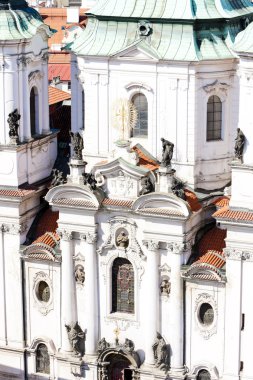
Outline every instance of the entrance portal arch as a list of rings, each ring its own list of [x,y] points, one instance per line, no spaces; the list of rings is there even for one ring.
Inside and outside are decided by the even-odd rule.
[[[121,347],[109,348],[104,351],[99,355],[98,360],[98,380],[129,380],[138,379],[139,375],[137,370],[140,365],[140,360],[138,354],[134,351],[131,353],[125,350]]]

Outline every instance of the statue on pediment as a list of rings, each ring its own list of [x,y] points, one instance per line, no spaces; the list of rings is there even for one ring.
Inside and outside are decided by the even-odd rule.
[[[21,117],[21,115],[19,114],[17,109],[16,108],[13,112],[9,113],[7,121],[9,125],[9,136],[11,140],[15,140],[15,142],[17,142],[19,138],[18,131],[19,125],[19,121]]]
[[[161,138],[162,144],[162,158],[161,165],[162,167],[166,167],[171,166],[171,161],[173,156],[174,144],[163,138]]]
[[[141,179],[141,183],[142,187],[140,191],[139,192],[139,196],[143,195],[148,194],[154,191],[154,186],[152,182],[149,177],[144,177]]]
[[[242,160],[244,147],[245,141],[245,136],[241,129],[239,128],[237,128],[237,135],[235,141],[235,148],[234,146],[235,158]]]
[[[84,147],[83,142],[83,138],[80,134],[79,132],[74,133],[70,131],[71,141],[73,147],[73,151],[74,153],[71,159],[82,160],[82,151]]]

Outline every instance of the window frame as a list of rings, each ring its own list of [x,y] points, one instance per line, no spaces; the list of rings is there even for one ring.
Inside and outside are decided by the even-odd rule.
[[[223,140],[223,127],[224,113],[223,104],[222,100],[219,95],[215,94],[213,94],[208,97],[206,107],[206,142],[220,141]],[[216,129],[214,124],[219,122],[219,127],[220,128]],[[215,104],[217,108],[218,103],[220,107],[220,110],[215,110]],[[210,102],[211,99],[215,101],[215,97],[219,99],[219,102],[217,101]],[[216,134],[218,130],[219,134],[219,137],[215,138],[215,132]],[[213,110],[209,111],[209,106],[212,106]],[[208,136],[213,135],[210,137]],[[220,115],[220,117],[217,116]]]
[[[35,353],[35,372],[39,374],[48,375],[50,375],[51,371],[50,355],[49,352],[47,345],[43,342],[41,342],[37,345]],[[44,346],[46,349],[48,360],[48,372],[40,371],[38,369],[38,349],[42,346]],[[45,366],[44,367],[45,369]]]
[[[135,279],[135,273],[133,265],[127,258],[118,257],[113,260],[111,274],[111,314],[120,313],[121,315],[121,313],[129,315],[135,315],[135,310],[136,306],[135,297],[136,290]],[[114,268],[117,264],[117,260],[120,263],[120,261],[122,262],[122,266],[127,265],[131,266],[132,277],[132,281],[133,287],[132,286],[128,287],[133,289],[132,293],[133,293],[132,297],[133,309],[132,311],[123,310],[126,308],[123,305],[121,310],[119,306],[118,305],[119,301],[117,296],[118,292],[118,274],[120,270],[120,264],[119,264],[117,269],[118,269],[117,273],[114,273]],[[116,283],[116,290],[115,287],[115,281]],[[115,280],[115,276],[116,274],[116,278]]]
[[[140,133],[135,135],[134,132],[134,130],[142,131],[140,127],[136,128],[135,126],[131,131],[130,134],[130,138],[136,139],[134,138],[141,139],[147,139],[149,134],[149,108],[148,99],[146,95],[143,92],[139,91],[140,92],[136,92],[131,96],[130,100],[133,104],[136,109],[137,113],[137,121],[136,125],[140,125],[142,119],[139,119],[140,112],[146,113],[145,124],[146,122],[146,130],[145,128],[146,134],[142,134]],[[144,98],[146,102],[146,109],[142,111],[139,111],[134,102],[134,99],[138,97],[142,97]]]

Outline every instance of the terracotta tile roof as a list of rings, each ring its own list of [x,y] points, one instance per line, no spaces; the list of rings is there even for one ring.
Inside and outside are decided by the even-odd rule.
[[[226,206],[216,211],[213,215],[213,217],[220,219],[230,220],[237,221],[248,222],[252,222],[253,220],[253,212],[242,211],[238,210],[230,210],[229,207]]]
[[[186,199],[190,207],[193,212],[199,211],[202,207],[198,200],[198,199],[194,192],[191,191],[187,189],[184,190],[184,191]]]
[[[71,61],[71,57],[69,53],[70,52],[51,52],[49,55],[49,65],[52,64],[69,64],[69,66]]]
[[[138,209],[138,212],[142,214],[153,215],[161,216],[180,217],[184,217],[184,214],[178,210],[172,209],[153,208],[152,208],[145,208],[141,209]]]
[[[158,169],[160,165],[159,164],[157,160],[153,157],[139,144],[137,144],[131,149],[134,150],[136,152],[139,157],[139,166],[141,166],[146,167],[144,168],[154,171],[152,170]]]
[[[92,202],[81,199],[69,199],[61,198],[63,199],[59,199],[55,201],[54,200],[54,204],[58,205],[62,205],[80,207],[95,209],[98,208]]]
[[[57,245],[59,240],[60,240],[60,236],[55,232],[46,232],[46,233],[39,237],[32,243],[33,245],[38,243],[42,243],[48,246],[53,248]]]
[[[50,209],[47,209],[42,215],[36,225],[36,228],[34,232],[34,238],[37,239],[43,235],[48,232],[52,233],[56,233],[55,232],[58,226],[57,221],[59,217],[59,212],[54,212]]]
[[[218,254],[222,255],[223,248],[225,248],[225,240],[227,232],[225,229],[221,229],[217,227],[213,227],[215,228],[210,229],[202,238],[200,241],[198,246],[199,250],[199,255],[201,256],[205,254],[209,251],[213,252],[217,252]]]
[[[211,265],[217,268],[222,268],[225,263],[225,258],[221,256],[215,251],[208,250],[207,253],[200,257],[200,259],[195,263],[203,263]]]
[[[199,280],[210,281],[217,281],[217,277],[216,275],[209,272],[210,273],[196,273],[191,275],[191,278],[195,278]]]
[[[102,203],[105,206],[115,206],[120,207],[131,208],[134,202],[133,201],[117,199],[113,199],[105,198]]]
[[[60,90],[55,87],[49,86],[49,105],[55,104],[61,102],[65,100],[71,99],[71,95],[68,93],[64,91]]]
[[[225,206],[228,206],[229,204],[230,198],[226,196],[222,196],[216,199],[216,200],[212,202],[217,208],[221,208]]]
[[[58,64],[49,64],[48,67],[48,78],[51,82],[52,81],[54,77],[60,77],[60,80],[63,81],[70,81],[71,79],[71,69],[70,64],[62,64],[56,63]]]
[[[37,190],[29,189],[14,189],[16,190],[8,189],[0,189],[0,196],[13,197],[24,197],[31,194],[35,192]]]
[[[38,251],[30,253],[28,255],[29,259],[30,258],[41,261],[60,261],[60,256],[58,257],[54,254],[50,252],[43,251],[41,252],[36,252]]]

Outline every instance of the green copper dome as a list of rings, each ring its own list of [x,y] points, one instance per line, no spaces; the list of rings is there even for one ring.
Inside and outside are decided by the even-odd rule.
[[[177,61],[194,61],[209,60],[232,59],[238,56],[234,48],[236,36],[246,28],[248,24],[253,23],[253,3],[249,0],[129,0],[125,1],[111,0],[98,0],[97,4],[90,10],[88,24],[86,28],[73,43],[65,47],[78,55],[87,56],[113,57],[121,54],[127,50],[136,48],[156,60]],[[148,23],[147,33],[141,32],[140,28],[143,23]],[[248,45],[244,36],[245,43],[240,43],[240,47]],[[247,33],[248,38],[252,40],[251,35]]]
[[[43,26],[49,37],[52,33],[49,27],[44,24],[42,19],[39,13],[34,9],[29,7],[26,1],[22,0],[11,0],[5,1],[1,0],[0,5],[0,41],[3,40],[28,39],[32,37],[36,34],[39,27]]]

